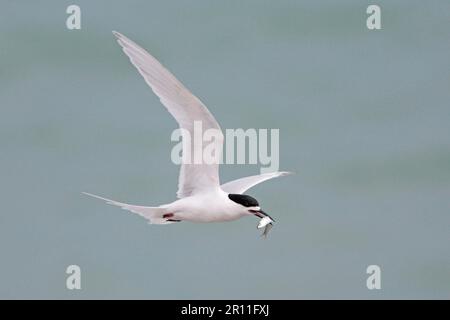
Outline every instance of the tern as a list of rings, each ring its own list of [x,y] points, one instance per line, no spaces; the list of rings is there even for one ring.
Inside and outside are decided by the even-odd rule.
[[[292,172],[273,172],[250,176],[231,181],[221,185],[219,178],[219,163],[208,164],[204,163],[196,164],[182,162],[179,175],[177,196],[178,200],[155,207],[143,206],[127,204],[84,192],[85,194],[105,201],[109,204],[117,206],[137,214],[148,220],[150,224],[169,224],[182,221],[199,222],[222,222],[235,220],[245,216],[255,216],[261,219],[258,228],[265,228],[263,233],[265,237],[273,225],[274,220],[265,212],[261,208],[257,200],[243,192],[262,182],[273,178],[287,175]],[[223,134],[218,123],[205,105],[184,86],[155,58],[141,47],[120,33],[112,31],[122,49],[150,87],[177,122],[180,128],[192,134],[195,121],[200,121],[205,129],[217,129],[220,137],[213,142],[217,144],[218,150],[222,150],[223,144]]]

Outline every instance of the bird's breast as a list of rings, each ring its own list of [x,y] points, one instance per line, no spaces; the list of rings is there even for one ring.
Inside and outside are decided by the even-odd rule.
[[[228,203],[227,200],[222,197],[213,197],[194,197],[184,198],[178,201],[174,213],[177,218],[181,220],[196,222],[211,222],[230,221],[242,217],[242,213]]]

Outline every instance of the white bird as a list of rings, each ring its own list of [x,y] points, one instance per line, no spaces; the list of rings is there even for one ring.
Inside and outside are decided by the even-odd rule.
[[[250,196],[242,194],[250,188],[264,181],[291,173],[289,172],[276,172],[257,175],[242,178],[220,185],[218,163],[208,164],[191,164],[182,162],[179,177],[177,196],[179,199],[171,203],[153,207],[133,205],[119,202],[88,193],[83,194],[104,200],[109,204],[115,205],[140,215],[148,220],[152,224],[166,224],[183,221],[200,222],[219,222],[235,220],[245,216],[256,216],[262,219],[257,228],[266,227],[262,235],[267,235],[274,221],[270,216],[261,209],[257,200]],[[204,129],[215,129],[220,132],[219,139],[215,140],[218,150],[222,150],[223,142],[223,136],[220,126],[204,104],[186,88],[148,52],[120,33],[113,31],[124,52],[169,112],[175,119],[180,127],[188,132],[193,136],[194,121],[201,121]]]

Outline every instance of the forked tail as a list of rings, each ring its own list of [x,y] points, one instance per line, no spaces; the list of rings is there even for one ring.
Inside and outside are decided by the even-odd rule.
[[[167,221],[163,216],[166,212],[165,208],[161,207],[151,207],[132,205],[115,201],[110,199],[105,198],[95,195],[89,193],[83,192],[83,194],[96,198],[106,201],[109,204],[117,206],[137,214],[147,219],[152,224],[167,224],[174,223],[171,221]]]

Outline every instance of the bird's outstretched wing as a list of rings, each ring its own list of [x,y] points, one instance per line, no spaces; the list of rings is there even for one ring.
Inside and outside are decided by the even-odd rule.
[[[118,32],[113,32],[122,48],[125,53],[163,104],[178,123],[180,128],[184,129],[190,133],[191,140],[192,142],[194,137],[193,130],[195,121],[200,121],[202,126],[203,132],[208,129],[216,129],[217,134],[213,140],[205,145],[212,148],[211,143],[215,144],[214,148],[219,154],[222,150],[223,142],[223,135],[219,125],[213,116],[202,102],[186,88],[148,52],[132,41]],[[202,190],[220,186],[219,185],[218,161],[214,161],[211,165],[203,162],[200,164],[194,164],[194,161],[185,161],[183,159],[180,171],[177,196],[181,198],[192,195]],[[190,143],[191,153],[191,160],[193,160],[194,150],[194,144]],[[186,149],[182,151],[186,154]],[[184,134],[182,139],[185,141]],[[220,158],[220,154],[216,157]]]
[[[252,187],[260,183],[270,179],[291,174],[291,172],[272,172],[258,175],[250,176],[231,181],[221,185],[222,190],[228,193],[237,194],[241,194]]]

